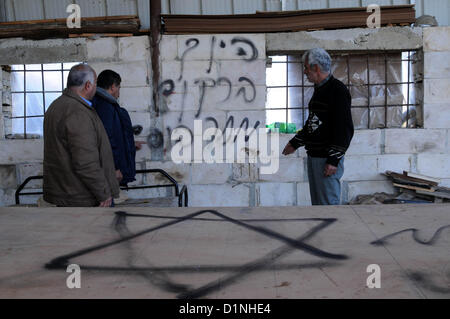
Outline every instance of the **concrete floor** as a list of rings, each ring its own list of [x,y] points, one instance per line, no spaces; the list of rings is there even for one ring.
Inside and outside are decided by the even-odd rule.
[[[0,298],[234,298],[450,298],[450,205],[376,205],[370,206],[243,208],[218,208],[211,210],[191,208],[120,208],[124,213],[116,214],[118,209],[0,208]],[[81,268],[81,289],[68,289],[65,282],[70,274],[65,271],[68,264],[78,264]],[[367,268],[371,263],[381,266],[381,288],[370,289],[365,285],[369,275]],[[384,237],[408,229],[418,229],[399,233],[377,242]]]

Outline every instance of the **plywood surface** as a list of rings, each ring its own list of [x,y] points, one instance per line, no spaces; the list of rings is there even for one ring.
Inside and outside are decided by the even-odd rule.
[[[0,298],[239,298],[450,298],[450,210],[448,205],[376,205],[370,206],[243,208],[198,209],[194,208],[120,208],[123,213],[118,213],[118,209],[0,208]],[[65,268],[72,263],[81,267],[81,289],[69,289],[65,283],[69,275]],[[370,289],[365,285],[368,277],[367,266],[375,263],[381,267],[381,289]]]

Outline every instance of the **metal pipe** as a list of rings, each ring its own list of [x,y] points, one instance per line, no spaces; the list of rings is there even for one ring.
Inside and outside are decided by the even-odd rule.
[[[152,70],[153,74],[152,78],[153,92],[153,100],[155,116],[159,118],[159,90],[160,66],[159,68],[160,52],[159,43],[161,32],[161,0],[150,0],[150,36],[152,63]]]

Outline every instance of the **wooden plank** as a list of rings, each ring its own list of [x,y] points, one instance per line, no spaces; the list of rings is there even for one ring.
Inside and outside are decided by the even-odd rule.
[[[386,175],[397,180],[402,181],[405,183],[410,183],[414,184],[427,185],[436,186],[439,184],[438,183],[422,179],[406,176],[403,174],[401,174],[389,171],[386,171],[385,174]]]
[[[195,299],[322,298],[435,298],[448,299],[450,294],[443,269],[448,263],[448,226],[450,222],[447,205],[368,205],[354,206],[274,207],[216,208],[210,210],[217,213],[201,213],[197,208],[120,208],[121,214],[110,208],[0,208],[0,272],[1,276],[0,295],[4,298],[58,298],[62,299],[135,298],[179,298],[195,294]],[[364,285],[369,275],[366,271],[368,264],[376,261],[382,265],[382,289],[367,289]],[[69,275],[64,261],[81,266],[82,289],[67,289],[66,282]],[[52,269],[45,268],[49,264],[57,267]],[[416,273],[420,273],[422,280],[417,280]],[[67,259],[54,261],[62,255]]]
[[[130,33],[134,34],[139,32],[140,22],[138,16],[117,16],[119,17],[91,18],[82,19],[80,29],[68,29],[66,23],[66,19],[59,19],[21,22],[3,23],[0,24],[0,38],[20,37],[37,39],[35,38],[66,37],[70,34],[101,33]]]
[[[68,34],[69,38],[89,37],[129,37],[133,36],[133,33],[107,33],[103,34],[93,33],[85,33],[81,34]]]
[[[419,194],[432,196],[440,198],[450,199],[450,194],[442,192],[436,191],[435,191],[431,193],[426,191],[421,190],[417,190],[415,191]]]
[[[365,27],[367,22],[367,12],[362,8],[335,8],[337,9],[293,11],[285,12],[258,12],[252,15],[248,14],[238,15],[162,15],[165,25],[165,33],[170,34],[193,33],[221,33],[264,32],[274,32],[331,29],[358,27]],[[394,24],[407,23],[412,24],[415,20],[415,12],[412,6],[393,6],[389,7],[385,7],[382,15],[381,24],[385,25],[390,23]]]
[[[424,175],[422,175],[410,172],[404,171],[403,174],[410,177],[415,178],[432,182],[438,184],[441,182],[441,179]]]
[[[401,184],[395,183],[393,183],[393,186],[403,188],[409,189],[413,190],[418,191],[418,190],[426,192],[428,194],[434,192],[434,189],[430,189],[422,188],[414,186]]]

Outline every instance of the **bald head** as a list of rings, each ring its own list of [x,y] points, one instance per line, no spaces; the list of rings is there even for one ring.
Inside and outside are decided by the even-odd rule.
[[[70,71],[68,76],[67,85],[68,89],[89,100],[90,100],[94,97],[96,90],[96,85],[97,77],[96,73],[89,65],[85,64],[78,64],[73,67]]]

